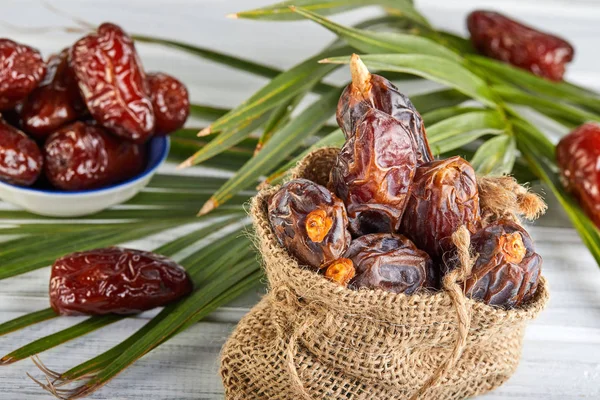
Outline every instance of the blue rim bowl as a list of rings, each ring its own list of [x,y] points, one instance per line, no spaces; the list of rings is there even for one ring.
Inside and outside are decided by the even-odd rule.
[[[170,147],[170,139],[165,136],[158,136],[151,139],[148,143],[148,157],[147,164],[143,171],[138,175],[120,183],[97,189],[69,192],[53,189],[45,189],[22,187],[6,183],[0,181],[0,199],[36,214],[54,217],[76,217],[93,214],[110,207],[124,202],[132,198],[147,185],[160,166],[167,158]]]
[[[84,194],[91,194],[105,192],[114,190],[131,185],[139,181],[144,179],[155,172],[166,159],[168,155],[170,147],[170,139],[166,136],[155,136],[147,143],[148,147],[148,158],[146,167],[141,173],[127,180],[111,185],[100,188],[87,190],[75,191],[64,191],[57,189],[42,189],[19,186],[0,181],[0,187],[3,186],[26,192],[34,192],[38,194],[46,194],[54,196],[76,196]]]

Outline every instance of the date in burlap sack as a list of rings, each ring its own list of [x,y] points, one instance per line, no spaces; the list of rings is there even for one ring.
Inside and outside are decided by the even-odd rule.
[[[420,293],[409,296],[377,290],[353,291],[333,283],[312,271],[301,267],[278,243],[268,221],[267,210],[268,198],[277,191],[276,187],[261,191],[253,200],[250,210],[269,285],[269,293],[242,319],[222,350],[221,372],[227,399],[366,399],[460,399],[489,391],[501,385],[513,374],[519,361],[525,324],[543,309],[548,299],[547,283],[542,276],[534,299],[518,309],[506,310],[469,299],[464,296],[460,283],[469,273],[473,260],[469,250],[469,234],[461,229],[452,237],[458,247],[461,267],[444,277],[444,290],[436,293]],[[543,203],[509,178],[484,178],[479,181],[485,220],[501,216],[512,218],[518,213],[536,214]],[[315,151],[300,161],[293,175],[325,185],[338,150],[329,148]]]

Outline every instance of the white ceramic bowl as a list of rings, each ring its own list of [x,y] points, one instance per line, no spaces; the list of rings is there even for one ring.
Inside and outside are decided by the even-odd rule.
[[[0,199],[15,205],[28,211],[39,215],[55,217],[75,217],[93,214],[112,206],[129,200],[147,185],[159,167],[165,160],[168,154],[170,145],[168,137],[160,136],[151,139],[148,145],[148,159],[147,166],[141,174],[126,181],[115,185],[93,190],[70,192],[21,187],[0,182]]]

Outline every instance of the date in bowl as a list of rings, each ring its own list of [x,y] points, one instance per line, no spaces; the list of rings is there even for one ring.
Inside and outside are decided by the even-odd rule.
[[[145,169],[135,177],[120,183],[98,189],[70,192],[66,192],[55,189],[42,189],[21,187],[0,182],[0,199],[38,215],[54,217],[78,217],[93,214],[115,205],[122,203],[132,198],[147,185],[160,166],[165,160],[169,152],[170,142],[167,136],[157,136],[148,141],[148,160]]]

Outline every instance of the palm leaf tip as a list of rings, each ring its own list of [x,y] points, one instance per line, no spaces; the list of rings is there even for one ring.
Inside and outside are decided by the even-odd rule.
[[[177,169],[183,169],[191,167],[193,164],[193,157],[194,156],[190,157],[181,163],[177,166]]]
[[[203,137],[211,134],[212,133],[212,129],[211,126],[209,126],[199,131],[197,135],[199,137]]]
[[[4,365],[8,365],[13,363],[17,361],[14,357],[8,355],[1,358],[0,359],[0,366]]]
[[[207,214],[219,206],[218,202],[212,198],[210,198],[202,207],[197,215],[198,216],[202,216]]]
[[[226,15],[226,18],[233,19],[238,19],[239,17],[240,16],[236,13],[231,13]]]

